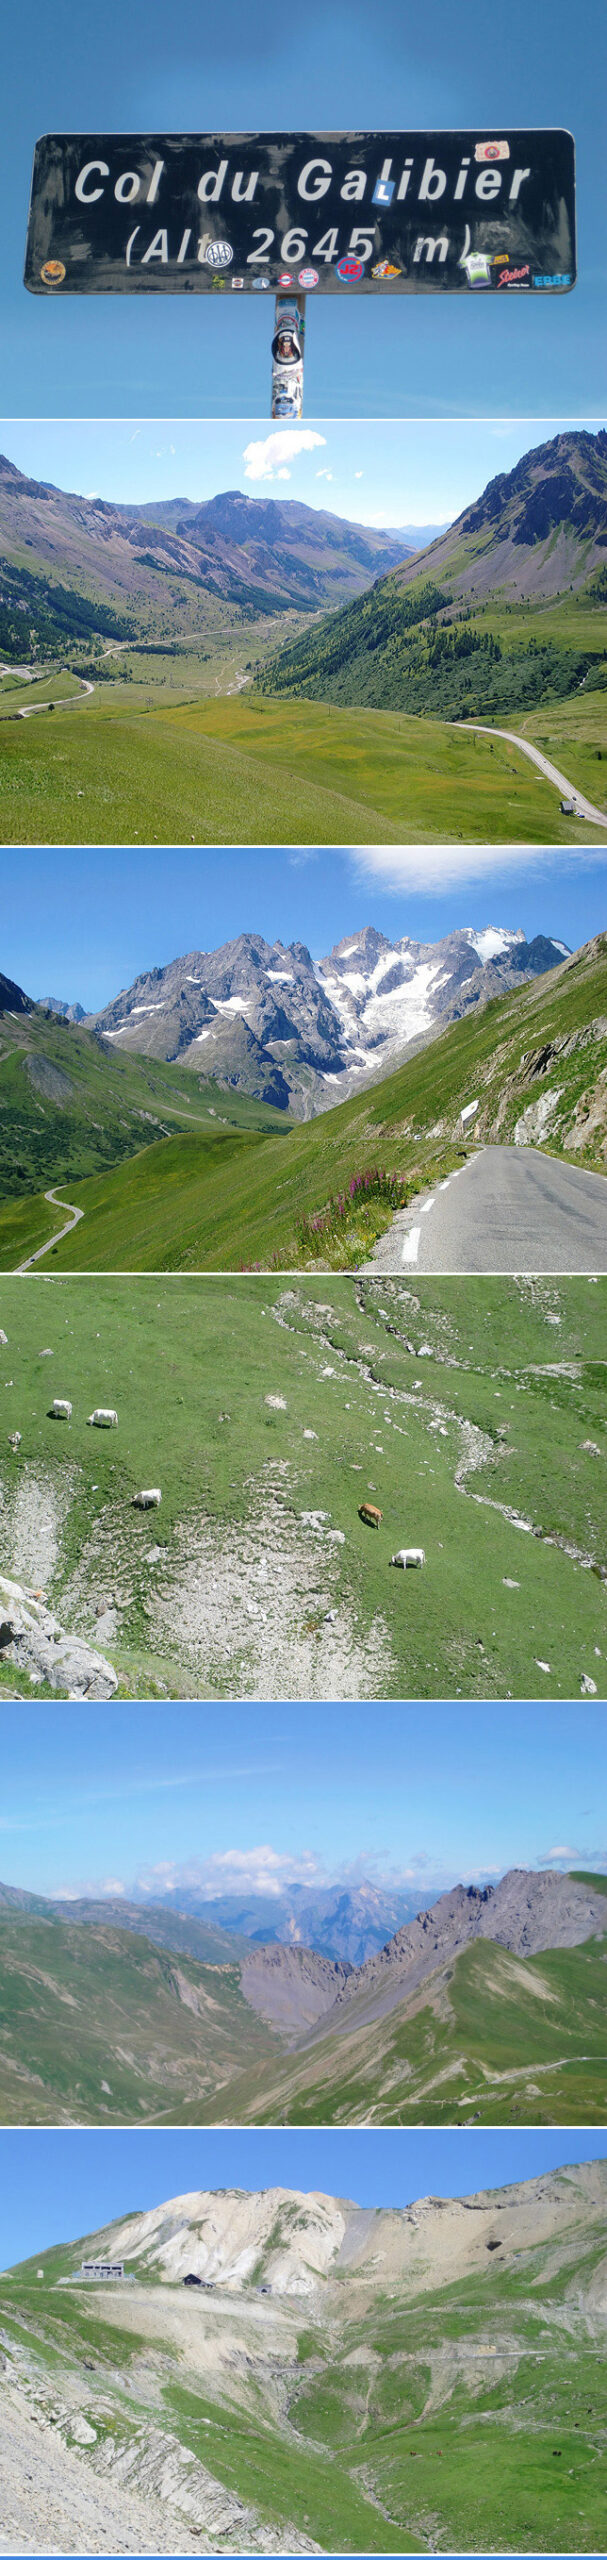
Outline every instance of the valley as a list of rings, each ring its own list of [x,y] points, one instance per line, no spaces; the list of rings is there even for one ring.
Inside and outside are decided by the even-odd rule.
[[[69,844],[331,845],[469,842],[583,844],[593,839],[588,820],[561,814],[558,791],[509,746],[436,720],[380,711],[340,712],[300,699],[288,703],[248,690],[218,692],[217,698],[169,704],[148,686],[148,701],[140,712],[120,685],[112,700],[95,696],[60,716],[0,723],[0,803],[2,839],[6,845]],[[570,758],[572,788],[577,784],[576,756]],[[558,761],[567,769],[565,747]]]
[[[4,2123],[48,2124],[309,2125],[606,2124],[607,2056],[604,2025],[607,1948],[607,1878],[513,1869],[494,1888],[457,1887],[437,1897],[357,1965],[299,1942],[250,1940],[179,1907],[105,1899],[64,1902],[0,1887],[0,2096]]]
[[[403,1218],[421,1234],[416,1205],[465,1167],[466,1184],[482,1151],[504,1150],[506,1187],[518,1177],[518,1150],[527,1150],[541,1176],[543,1156],[593,1177],[591,1218],[572,1181],[571,1213],[556,1198],[549,1224],[555,1267],[600,1268],[601,1201],[595,1177],[604,1176],[607,1144],[607,938],[603,935],[551,965],[562,946],[541,935],[528,945],[516,933],[452,934],[439,945],[394,945],[372,928],[341,942],[315,970],[304,945],[268,946],[256,935],[145,974],[87,1027],[44,1015],[13,987],[0,1018],[0,1158],[5,1199],[0,1208],[0,1271],[13,1271],[48,1244],[57,1270],[357,1270]],[[534,1268],[541,1232],[532,1216],[516,1230],[518,1266]],[[44,1195],[52,1179],[82,1216],[60,1243],[53,1241],[66,1218]],[[193,1066],[202,1058],[220,1080],[206,1083]],[[464,1240],[460,1267],[474,1267],[473,1247]]]
[[[364,2208],[339,2198],[281,2188],[182,2195],[16,2266],[1,2282],[3,2366],[0,2395],[6,2510],[0,2548],[39,2551],[68,2518],[72,2549],[155,2551],[190,2549],[290,2553],[471,2551],[591,2552],[599,2548],[606,2458],[603,2367],[605,2163],[597,2161],[468,2196],[418,2197],[406,2207]],[[125,2274],[103,2285],[93,2271],[101,2258],[122,2266]]]
[[[252,1274],[199,1282],[186,1276],[90,1279],[42,1274],[2,1282],[3,1443],[0,1452],[3,1566],[0,1695],[328,1699],[604,1695],[607,1652],[604,1469],[604,1293],[601,1279],[471,1279],[465,1295],[450,1280],[311,1278],[297,1284]],[[426,1551],[422,1572],[391,1571],[391,1559],[406,1541]],[[117,1428],[87,1427],[97,1406],[118,1411]],[[359,1513],[369,1498],[382,1512],[373,1535]],[[138,1507],[139,1489],[161,1491],[153,1516]],[[53,1419],[54,1398],[70,1400],[71,1417]]]
[[[182,499],[137,509],[69,496],[0,462],[1,645],[4,667],[0,698],[0,801],[4,843],[345,844],[600,842],[607,827],[605,696],[605,432],[567,431],[531,451],[422,553],[409,539],[295,503],[224,492],[202,505]],[[531,740],[547,718],[559,784],[538,770],[499,729]],[[26,634],[37,694],[19,682]],[[92,688],[76,705],[68,699],[75,680]],[[472,722],[495,724],[487,737]]]

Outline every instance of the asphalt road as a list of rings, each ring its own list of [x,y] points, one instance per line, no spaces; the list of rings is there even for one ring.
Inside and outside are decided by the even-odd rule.
[[[479,1149],[448,1179],[398,1213],[387,1233],[380,1239],[366,1269],[398,1272],[408,1269],[430,1273],[607,1273],[607,1179],[530,1149],[503,1146]]]
[[[68,1234],[81,1219],[84,1213],[81,1209],[58,1198],[55,1189],[48,1189],[44,1196],[50,1204],[66,1210],[70,1213],[66,1223],[17,1268],[18,1274],[25,1272],[51,1251],[61,1238]]]
[[[82,679],[79,693],[66,697],[58,697],[53,704],[53,710],[66,708],[93,694],[95,687],[92,681]],[[51,706],[48,701],[30,704],[22,707],[14,714],[6,715],[25,719],[49,711]]]
[[[465,723],[466,729],[475,729],[488,736],[498,736],[520,750],[559,791],[567,800],[574,802],[574,814],[607,831],[607,813],[598,809],[544,754],[538,747],[517,733],[472,721]]]

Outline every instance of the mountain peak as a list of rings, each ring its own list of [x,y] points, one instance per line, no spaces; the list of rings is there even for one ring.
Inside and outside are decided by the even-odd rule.
[[[395,943],[372,924],[341,938],[316,965],[303,941],[269,943],[262,935],[246,930],[212,952],[195,952],[143,973],[89,1022],[107,1042],[161,1059],[176,1060],[303,1117],[325,1108],[397,1062],[409,1048],[499,993],[562,963],[567,947],[542,935],[527,943],[522,927],[458,928],[435,943],[422,944],[404,936]]]

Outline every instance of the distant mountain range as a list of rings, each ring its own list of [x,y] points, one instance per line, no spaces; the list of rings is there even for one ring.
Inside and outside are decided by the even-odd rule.
[[[330,1959],[340,1959],[353,1966],[362,1966],[403,1924],[408,1923],[427,1901],[427,1890],[406,1891],[401,1889],[390,1892],[365,1879],[355,1889],[338,1886],[314,1889],[296,1885],[276,1896],[257,1894],[208,1897],[194,1887],[179,1886],[153,1900],[163,1911],[198,1916],[201,1921],[259,1944],[277,1944],[310,1949]],[[133,1899],[141,1904],[144,1926],[147,1897],[140,1888]]]
[[[140,508],[84,497],[26,477],[9,459],[0,455],[0,653],[20,661],[37,649],[42,656],[98,635],[141,638],[204,630],[210,598],[232,604],[240,615],[275,614],[292,607],[309,614],[359,594],[377,576],[409,556],[413,546],[404,535],[360,524],[293,500],[253,498],[237,490],[224,492],[201,504],[178,500]]]
[[[599,1874],[511,1869],[494,1885],[458,1885],[422,1904],[418,1895],[384,1893],[367,1883],[350,1891],[292,1892],[277,1899],[268,1928],[266,1896],[230,1896],[210,1902],[186,1888],[149,1903],[116,1896],[51,1900],[0,1884],[0,1980],[11,1982],[10,2020],[5,2041],[20,2037],[30,2072],[30,2000],[23,2010],[15,1988],[23,1972],[27,1986],[47,1954],[45,1981],[56,2025],[47,2042],[46,2087],[54,2086],[58,2067],[64,2104],[67,2088],[62,2059],[71,2050],[75,2064],[93,2039],[104,2040],[107,2063],[131,2064],[131,2054],[114,2048],[120,2032],[116,2002],[138,2009],[135,2110],[148,2074],[161,2072],[158,2014],[154,2025],[154,1977],[161,1995],[167,2038],[178,2032],[178,2075],[171,2102],[172,2120],[180,2080],[189,2107],[188,2058],[205,2085],[204,2121],[245,2121],[267,2113],[270,2064],[279,2101],[275,2122],[298,2122],[297,2091],[306,2090],[305,2117],[315,2080],[318,2039],[326,2101],[315,2105],[316,2120],[335,2121],[330,2088],[337,2090],[338,2120],[360,2120],[343,2102],[354,2057],[357,2076],[374,2078],[378,2121],[390,2120],[390,2093],[399,2079],[406,2093],[409,2065],[398,2035],[415,2028],[420,1991],[436,2017],[438,2038],[456,2023],[471,2048],[482,2024],[473,2007],[458,2014],[458,1984],[464,1988],[468,1954],[484,1946],[479,1981],[494,1979],[498,2006],[485,2047],[485,2066],[501,2067],[499,1988],[525,2013],[525,1975],[494,1967],[502,1951],[526,1967],[550,1949],[590,1951],[593,1982],[604,1958],[607,1924],[607,1878]],[[78,2043],[77,2021],[61,2018],[61,1986],[67,1961],[71,2009],[97,1988]],[[272,2031],[261,2077],[241,2087],[239,2075],[261,2060],[257,2027]],[[543,1998],[548,1987],[529,1970],[533,2031],[541,2054],[546,2018],[532,2015],[538,1987]],[[86,2121],[104,2120],[98,2080],[92,2079]],[[395,2040],[389,2065],[380,2066],[385,2029]],[[230,2051],[220,2021],[228,2003]],[[230,1916],[230,1927],[218,1923],[217,1912]],[[172,2068],[168,2044],[165,2059],[169,2082]],[[152,1960],[152,1949],[165,1959],[159,1967]],[[424,2036],[416,2062],[424,2065]],[[132,2116],[132,2083],[125,2118]],[[120,1955],[120,1982],[113,1983]]]
[[[65,1021],[78,1023],[84,1021],[85,1017],[84,1008],[77,1002],[73,1004],[49,995],[36,998],[36,1003],[41,1009],[55,1014]]]
[[[387,1891],[364,1879],[355,1889],[336,1886],[314,1889],[296,1885],[275,1895],[255,1893],[209,1897],[198,1887],[182,1885],[162,1893],[135,1888],[132,1896],[44,1897],[0,1883],[0,1914],[53,1917],[70,1922],[132,1930],[158,1944],[187,1952],[204,1963],[227,1963],[243,1956],[242,1939],[256,1946],[278,1946],[316,1953],[327,1962],[327,1980],[336,1961],[347,1969],[362,1966],[428,1903],[428,1889]]]
[[[607,602],[607,431],[566,431],[525,454],[511,472],[498,474],[474,503],[424,551],[376,581],[370,592],[268,657],[256,680],[263,691],[454,718],[519,710],[548,699],[563,699],[583,685],[607,683],[607,641],[596,630]],[[570,624],[570,601],[593,612],[594,628],[579,623]],[[543,628],[542,607],[560,599],[559,619]],[[531,607],[529,630],[521,628],[521,612]]]
[[[86,1023],[111,1046],[184,1065],[304,1119],[323,1110],[396,1065],[408,1049],[425,1042],[465,1012],[483,1007],[491,998],[555,967],[568,955],[568,945],[542,934],[528,942],[522,928],[458,929],[434,943],[420,944],[405,935],[395,942],[371,925],[342,938],[316,966],[305,943],[269,945],[260,935],[244,933],[211,953],[196,951],[143,974]]]

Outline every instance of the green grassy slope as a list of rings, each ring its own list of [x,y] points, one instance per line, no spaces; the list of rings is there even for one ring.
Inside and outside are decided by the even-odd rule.
[[[102,1925],[72,1926],[65,1922],[3,1917],[0,1927],[0,2107],[3,2121],[23,2124],[179,2122],[181,2104],[195,2091],[202,2097],[232,2073],[242,2052],[260,2060],[275,2051],[275,2039],[241,1997],[239,1966],[204,1965],[181,1953],[170,1953],[133,1933]]]
[[[323,703],[281,701],[247,691],[215,701],[137,711],[107,688],[111,702],[94,695],[74,710],[0,725],[0,835],[5,844],[68,843],[326,844],[424,842],[576,843],[588,841],[589,824],[561,815],[557,790],[505,743],[469,735],[442,722],[389,711],[326,708]]]
[[[0,1012],[0,1197],[12,1206],[5,1208],[6,1234],[14,1237],[18,1253],[30,1210],[23,1208],[32,1192],[116,1166],[158,1138],[179,1129],[196,1132],[200,1162],[216,1147],[225,1144],[231,1156],[239,1141],[260,1130],[284,1133],[289,1124],[285,1115],[243,1093],[225,1090],[187,1069],[103,1045],[90,1030],[37,1009],[28,1016]],[[35,1211],[40,1223],[39,1243],[65,1222],[58,1211],[41,1202]]]
[[[1,1283],[0,1320],[8,1338],[5,1428],[23,1433],[18,1455],[0,1445],[6,1571],[46,1587],[62,1621],[95,1639],[97,1609],[115,1608],[117,1634],[109,1647],[125,1696],[151,1694],[160,1680],[177,1696],[577,1696],[585,1673],[605,1695],[607,1595],[602,1473],[588,1443],[603,1446],[605,1283],[471,1279],[464,1293],[457,1281],[310,1280],[298,1285],[253,1278],[101,1280],[31,1277]],[[389,1558],[405,1538],[427,1549],[426,1571],[407,1576],[389,1571]],[[135,1489],[160,1485],[163,1505],[152,1521],[130,1508]],[[85,1419],[96,1402],[118,1408],[118,1431],[89,1431]],[[358,1504],[370,1494],[384,1512],[381,1533],[371,1535],[358,1519]],[[47,1419],[54,1394],[72,1399],[72,1423],[64,1426]],[[4,1663],[0,1686],[11,1689],[12,1665]],[[523,1536],[511,1513],[534,1526]]]
[[[562,703],[582,685],[592,691],[607,686],[607,611],[605,605],[568,596],[548,601],[510,603],[499,590],[488,602],[454,606],[449,584],[432,575],[431,551],[418,575],[404,586],[395,571],[368,591],[267,656],[257,678],[262,693],[457,719],[475,715],[497,719],[543,702]],[[607,705],[602,701],[603,727],[607,718]]]
[[[602,2125],[607,2123],[606,1940],[521,1960],[488,1941],[478,1942],[458,1955],[449,1973],[439,1972],[384,2019],[336,2033],[334,2029],[283,2062],[279,2070],[244,2074],[220,2096],[221,2116],[231,2121],[335,2124],[584,2123]],[[217,2121],[217,2112],[207,2100],[206,2121]]]
[[[592,691],[589,686],[560,705],[555,718],[554,706],[539,705],[532,711],[509,718],[508,726],[537,745],[599,809],[607,809],[607,697],[604,691]]]
[[[607,681],[607,593],[603,553],[606,487],[605,437],[567,432],[525,454],[511,473],[497,475],[474,504],[418,557],[381,576],[370,590],[275,652],[260,674],[260,685],[271,692],[461,719],[472,714],[498,719],[545,702],[564,702],[582,686],[605,688]]]
[[[242,2294],[232,2306],[238,2344],[231,2377],[219,2360],[196,2372],[194,2320],[212,2340],[220,2306],[190,2304],[178,2347],[174,2314],[185,2298],[142,2274],[125,2303],[116,2291],[75,2291],[57,2283],[87,2255],[112,2248],[111,2228],[67,2248],[44,2252],[0,2281],[0,2302],[11,2383],[18,2382],[18,2348],[42,2398],[58,2400],[75,2367],[80,2372],[79,2400],[102,2446],[106,2431],[134,2452],[140,2429],[153,2424],[167,2429],[219,2479],[253,2504],[271,2529],[302,2529],[328,2553],[444,2550],[471,2553],[597,2553],[602,2544],[607,2446],[600,2266],[604,2243],[597,2210],[590,2207],[573,2229],[515,2251],[488,2253],[482,2269],[450,2283],[448,2261],[432,2287],[377,2275],[362,2287],[344,2270],[310,2306],[283,2305],[280,2415],[275,2398],[276,2353],[265,2355]],[[91,2448],[79,2458],[97,2464]]]
[[[376,1164],[405,1176],[407,1197],[448,1170],[461,1153],[460,1110],[480,1096],[474,1143],[512,1143],[517,1120],[526,1108],[555,1087],[561,1096],[549,1128],[548,1150],[599,1172],[607,1161],[607,936],[600,936],[562,968],[463,1017],[392,1074],[285,1136],[279,1150],[265,1139],[232,1153],[230,1163],[195,1136],[155,1142],[135,1162],[75,1184],[72,1197],[85,1215],[52,1258],[57,1269],[235,1270],[244,1267],[309,1267],[313,1240],[300,1234],[299,1221],[319,1214],[332,1194],[344,1193],[352,1176]],[[374,1203],[337,1231],[316,1238],[319,1264],[354,1269],[392,1217],[390,1206]],[[16,1229],[13,1212],[0,1208],[0,1269],[9,1270],[51,1232],[48,1205],[34,1198],[22,1205]],[[217,1103],[218,1110],[244,1107],[244,1097],[227,1096]]]
[[[355,2014],[290,2053],[243,1999],[240,1989],[242,1946],[203,1958],[182,1949],[188,1926],[141,1913],[141,1929],[121,1928],[114,1910],[87,1920],[60,1918],[4,1911],[0,1920],[0,2101],[4,2122],[345,2125],[607,2123],[607,2052],[604,2021],[607,1938],[521,1961],[487,1940],[473,1944],[385,2017],[360,2027]]]

